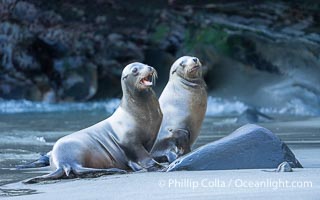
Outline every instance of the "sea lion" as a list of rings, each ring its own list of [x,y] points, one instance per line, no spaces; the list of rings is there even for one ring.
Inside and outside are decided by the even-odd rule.
[[[295,164],[293,163],[290,164],[289,162],[285,161],[283,162],[282,163],[278,165],[277,169],[271,170],[263,170],[261,171],[268,172],[293,172],[293,170],[291,166],[291,165],[295,166]]]
[[[190,153],[179,158],[169,165],[167,171],[176,171],[185,170],[189,171],[212,170],[246,169],[260,169],[277,168],[279,164],[285,162],[290,163],[290,166],[294,168],[302,168],[302,166],[288,146],[269,130],[260,126],[252,124],[248,124],[239,128],[229,135],[223,138],[200,147]]]
[[[202,65],[198,58],[189,56],[183,56],[174,62],[170,70],[170,77],[168,82],[159,99],[160,106],[164,117],[161,126],[158,136],[154,146],[151,151],[151,156],[160,162],[168,162],[170,163],[180,156],[190,152],[191,146],[194,142],[199,134],[202,123],[205,115],[207,103],[207,98],[206,85],[202,75]]]
[[[25,183],[33,183],[46,180],[58,179],[71,174],[77,177],[88,176],[88,174],[102,174],[123,173],[127,170],[139,171],[140,170],[154,171],[163,169],[163,166],[159,164],[151,157],[149,153],[156,139],[162,120],[162,113],[156,96],[154,92],[151,88],[157,75],[156,71],[154,68],[141,63],[133,63],[126,66],[122,72],[121,83],[123,95],[120,106],[116,110],[110,117],[92,126],[61,138],[57,141],[53,147],[50,158],[50,166],[56,170],[50,174],[30,179]]]
[[[198,58],[189,56],[183,56],[175,61],[171,67],[169,80],[159,99],[160,106],[164,116],[158,136],[154,146],[151,151],[152,156],[159,162],[168,162],[170,163],[180,156],[185,154],[191,151],[191,146],[194,142],[199,134],[202,123],[205,115],[207,103],[207,98],[206,85],[202,75],[202,65]],[[29,164],[17,166],[18,169],[26,168],[43,167],[49,165],[50,152]]]
[[[290,162],[289,164],[286,160],[285,162],[282,162],[275,171],[276,172],[293,172],[293,170],[290,164]]]

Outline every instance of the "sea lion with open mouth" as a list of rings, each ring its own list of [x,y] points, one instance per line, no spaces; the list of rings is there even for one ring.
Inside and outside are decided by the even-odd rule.
[[[141,63],[133,63],[126,66],[122,73],[121,82],[123,94],[120,106],[116,110],[110,117],[92,126],[61,138],[55,144],[50,156],[50,165],[55,171],[49,174],[33,178],[24,183],[34,183],[47,180],[59,179],[65,177],[93,177],[99,175],[119,173],[125,173],[125,170],[141,171],[139,170],[153,171],[162,170],[164,167],[158,163],[151,157],[149,153],[156,139],[162,120],[162,113],[156,96],[152,88],[157,74],[154,68]]]

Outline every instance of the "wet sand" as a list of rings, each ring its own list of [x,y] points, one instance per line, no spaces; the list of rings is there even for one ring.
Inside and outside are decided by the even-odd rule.
[[[142,173],[119,175],[106,176],[93,179],[82,179],[64,180],[51,183],[26,185],[21,182],[2,186],[2,192],[16,191],[16,194],[29,192],[37,194],[10,197],[11,200],[17,199],[21,200],[28,199],[32,200],[43,199],[51,200],[62,199],[156,199],[259,199],[318,199],[320,195],[320,168],[306,168],[304,169],[294,169],[294,172],[279,173],[273,172],[267,172],[260,170],[229,170],[207,171],[186,171],[162,173]]]
[[[97,122],[106,117],[104,112],[85,112],[27,113],[15,114],[0,114],[0,197],[11,199],[90,199],[269,199],[319,199],[320,193],[320,117],[286,116],[277,116],[275,121],[257,123],[271,130],[287,144],[305,168],[296,170],[291,173],[264,172],[260,170],[235,170],[187,172],[155,173],[146,173],[106,176],[94,179],[79,179],[58,181],[54,183],[44,184],[25,185],[18,181],[49,172],[34,170],[15,170],[15,165],[28,163],[37,158],[40,152],[48,152],[57,139],[72,132],[88,126]],[[226,136],[239,127],[234,116],[207,117],[204,122],[201,133],[194,147],[195,148]],[[299,185],[294,186],[283,185],[286,180],[291,185],[295,180]],[[250,188],[247,183],[254,184]]]
[[[149,199],[252,199],[314,199],[319,199],[320,193],[320,158],[317,156],[319,152],[319,148],[316,149],[297,146],[292,146],[292,150],[305,168],[301,169],[296,169],[292,172],[281,173],[269,172],[273,169],[267,169],[268,172],[258,169],[236,170],[196,171],[191,171],[147,173],[134,173],[122,175],[103,176],[99,178],[85,179],[74,179],[54,181],[46,183],[34,184],[27,185],[20,182],[0,186],[0,197],[6,197],[10,196],[10,199],[46,199],[50,200],[63,199]],[[49,172],[49,167],[45,168],[24,170],[20,172],[30,177]]]

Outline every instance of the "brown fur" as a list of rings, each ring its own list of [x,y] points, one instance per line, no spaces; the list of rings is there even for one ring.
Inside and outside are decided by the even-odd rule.
[[[163,162],[171,162],[180,156],[190,152],[191,147],[200,133],[200,129],[205,115],[207,103],[207,98],[206,85],[202,76],[202,67],[200,61],[195,57],[185,56],[178,59],[172,66],[170,72],[170,78],[159,99],[160,106],[164,116],[156,142],[151,152],[153,157],[157,160]]]

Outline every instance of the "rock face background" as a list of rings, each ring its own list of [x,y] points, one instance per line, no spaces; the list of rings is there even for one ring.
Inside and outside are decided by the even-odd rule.
[[[143,62],[153,66],[158,70],[160,78],[156,89],[159,93],[166,83],[170,66],[176,58],[184,54],[195,55],[201,59],[206,69],[205,76],[210,94],[224,98],[235,98],[255,107],[270,107],[287,111],[291,109],[305,109],[314,114],[320,114],[320,4],[316,1],[227,1],[186,1],[172,0],[167,2],[158,0],[147,3],[141,0],[131,1],[97,0],[90,1],[34,0],[0,0],[0,99],[23,99],[54,102],[65,101],[86,101],[121,96],[120,77],[122,69],[126,64],[135,61]]]

